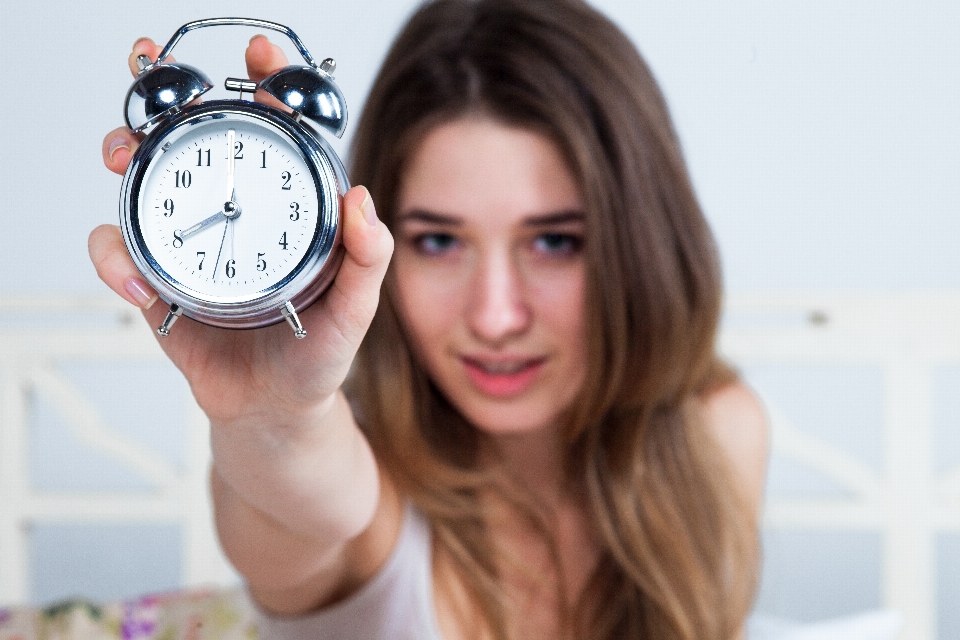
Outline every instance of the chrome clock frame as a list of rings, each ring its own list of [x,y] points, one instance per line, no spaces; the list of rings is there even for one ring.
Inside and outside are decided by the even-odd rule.
[[[206,324],[230,329],[251,329],[288,321],[300,337],[305,335],[294,310],[304,309],[317,299],[332,281],[342,261],[340,205],[349,183],[337,156],[326,141],[303,120],[298,121],[280,110],[254,102],[231,100],[215,100],[185,107],[156,126],[134,155],[123,181],[120,205],[121,228],[126,245],[138,269],[163,300],[172,306],[167,321],[157,331],[164,336],[180,313]],[[310,169],[317,191],[319,206],[316,229],[310,247],[299,264],[280,281],[252,295],[228,297],[198,292],[182,284],[163,270],[144,241],[140,227],[141,187],[152,162],[165,151],[165,145],[189,133],[193,127],[218,119],[253,122],[260,126],[271,127],[294,142]]]

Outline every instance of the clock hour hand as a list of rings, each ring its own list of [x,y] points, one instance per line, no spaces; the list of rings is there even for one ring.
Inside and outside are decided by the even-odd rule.
[[[240,215],[241,209],[233,199],[224,204],[223,209],[196,224],[182,231],[178,230],[175,231],[175,236],[183,240],[225,219],[229,220],[235,218]]]
[[[198,223],[178,232],[180,238],[184,240],[214,224],[219,222],[227,217],[226,213],[222,210],[221,210]]]

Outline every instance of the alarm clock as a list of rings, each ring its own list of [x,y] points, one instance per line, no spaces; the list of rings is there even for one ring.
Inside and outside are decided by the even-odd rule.
[[[124,101],[127,126],[146,135],[130,162],[122,183],[120,207],[121,227],[126,246],[139,271],[170,309],[156,333],[165,337],[180,314],[206,324],[231,329],[251,329],[288,321],[298,339],[307,335],[296,313],[313,303],[330,285],[344,256],[340,240],[342,196],[349,187],[343,165],[319,130],[341,137],[347,122],[346,102],[333,77],[335,63],[331,58],[317,64],[293,30],[273,22],[243,18],[215,18],[183,24],[152,63],[146,55],[138,58],[139,73]],[[287,66],[257,83],[243,78],[226,78],[224,88],[239,94],[236,99],[201,101],[196,99],[214,86],[202,71],[186,64],[165,61],[183,34],[196,29],[224,25],[250,26],[282,32],[292,41],[307,64]],[[277,99],[290,111],[252,101],[258,88]]]

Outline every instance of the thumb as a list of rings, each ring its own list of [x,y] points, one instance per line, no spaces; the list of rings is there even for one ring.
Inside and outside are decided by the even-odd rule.
[[[331,320],[341,334],[351,342],[359,343],[369,326],[378,305],[381,286],[392,255],[394,244],[393,238],[386,226],[377,218],[374,204],[366,187],[359,186],[351,189],[343,196],[343,232],[342,239],[345,250],[343,262],[330,289],[321,300]]]

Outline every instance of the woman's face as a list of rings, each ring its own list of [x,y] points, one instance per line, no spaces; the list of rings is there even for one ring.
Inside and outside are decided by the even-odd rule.
[[[584,292],[585,270],[584,252],[585,216],[581,195],[557,146],[549,138],[529,130],[510,127],[485,117],[472,116],[434,127],[422,140],[408,164],[399,193],[393,270],[403,322],[432,380],[473,425],[493,434],[530,432],[554,425],[559,414],[575,400],[583,384],[586,365]]]

